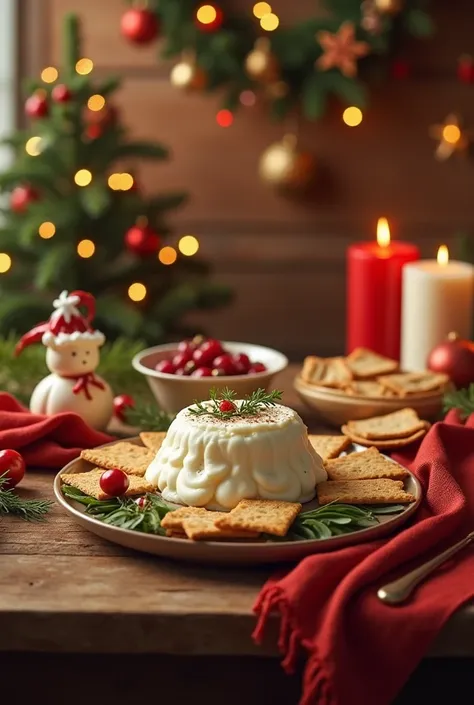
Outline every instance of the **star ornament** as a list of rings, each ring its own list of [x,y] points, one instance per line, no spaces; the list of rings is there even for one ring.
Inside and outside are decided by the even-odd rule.
[[[320,45],[323,52],[316,62],[316,67],[323,71],[333,68],[338,68],[345,77],[354,77],[357,73],[357,61],[368,54],[370,50],[369,45],[365,42],[357,41],[355,37],[355,29],[353,23],[349,22],[344,22],[335,34],[327,31],[320,31],[316,33],[316,38]]]
[[[460,120],[455,114],[451,114],[446,117],[443,123],[434,125],[430,129],[430,134],[438,143],[435,152],[435,156],[439,161],[444,161],[450,158],[453,154],[466,152],[469,146],[470,140],[470,133],[462,129]]]

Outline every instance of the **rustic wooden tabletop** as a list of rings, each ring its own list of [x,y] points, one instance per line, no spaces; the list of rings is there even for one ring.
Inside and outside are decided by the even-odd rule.
[[[191,566],[135,553],[105,541],[81,528],[56,503],[48,521],[40,524],[27,523],[13,518],[2,518],[0,527],[0,650],[13,652],[86,653],[116,654],[120,653],[184,655],[275,656],[276,619],[271,628],[268,640],[262,648],[257,648],[250,637],[254,624],[252,606],[271,569],[234,569]],[[447,656],[474,656],[474,607],[466,607],[450,621],[433,646],[432,654]],[[22,487],[25,495],[53,498],[52,486],[53,472],[30,471]],[[286,391],[285,402],[296,407],[313,427],[313,421],[306,413],[290,388],[295,369],[289,368],[275,383]]]

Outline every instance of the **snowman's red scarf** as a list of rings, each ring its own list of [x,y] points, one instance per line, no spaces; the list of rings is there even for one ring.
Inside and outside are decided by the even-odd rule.
[[[100,389],[105,389],[105,384],[95,377],[93,371],[82,375],[60,375],[62,378],[76,380],[76,383],[72,390],[74,394],[79,394],[83,391],[88,400],[92,400],[92,396],[89,389],[89,386],[94,386]]]

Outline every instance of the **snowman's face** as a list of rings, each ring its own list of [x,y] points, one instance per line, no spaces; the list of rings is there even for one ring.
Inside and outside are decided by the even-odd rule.
[[[72,343],[54,348],[48,347],[46,354],[46,364],[51,372],[61,375],[80,375],[92,372],[96,369],[99,363],[99,349],[96,341],[86,342],[82,341],[77,344]]]

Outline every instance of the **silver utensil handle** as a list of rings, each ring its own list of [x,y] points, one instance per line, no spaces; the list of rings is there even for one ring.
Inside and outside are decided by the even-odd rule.
[[[388,604],[397,604],[406,600],[410,595],[416,586],[428,576],[433,571],[439,566],[471,542],[474,538],[474,532],[469,534],[463,539],[446,550],[402,577],[380,588],[377,593],[379,599]]]

